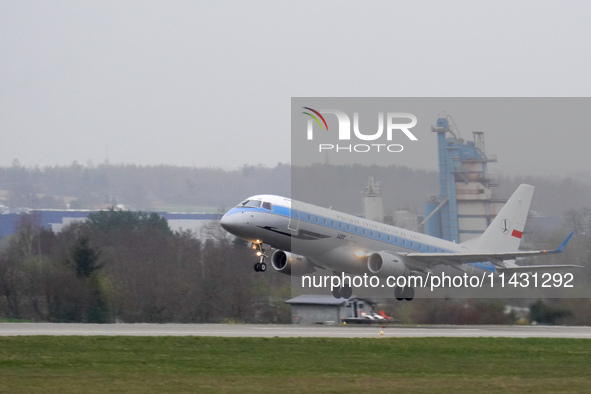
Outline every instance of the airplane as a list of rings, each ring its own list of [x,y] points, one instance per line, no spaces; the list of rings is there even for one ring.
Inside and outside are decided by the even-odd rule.
[[[576,265],[539,265],[519,266],[514,260],[526,257],[562,253],[572,236],[571,232],[555,250],[520,251],[519,248],[534,190],[534,186],[522,184],[516,190],[483,234],[466,242],[456,243],[363,218],[276,195],[256,195],[248,198],[227,212],[221,219],[222,228],[234,235],[250,242],[260,258],[254,266],[255,271],[266,272],[267,245],[274,251],[270,258],[273,269],[281,273],[303,275],[313,273],[317,268],[355,275],[371,274],[379,277],[419,275],[432,275],[435,268],[451,267],[469,275],[482,275],[491,273],[552,271],[583,267]],[[412,300],[414,296],[414,287],[394,288],[395,297],[399,300]],[[350,298],[353,289],[348,285],[333,289],[332,293],[337,298]]]

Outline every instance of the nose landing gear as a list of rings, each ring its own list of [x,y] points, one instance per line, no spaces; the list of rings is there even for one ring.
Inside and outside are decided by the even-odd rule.
[[[264,253],[265,251],[262,246],[262,242],[260,243],[253,243],[252,246],[253,249],[257,249],[256,255],[260,257],[260,258],[259,262],[255,263],[254,266],[254,270],[257,272],[265,272],[267,268],[265,261],[265,259],[266,255]]]
[[[254,264],[254,270],[257,272],[262,272],[266,271],[266,263],[262,262],[258,262]]]

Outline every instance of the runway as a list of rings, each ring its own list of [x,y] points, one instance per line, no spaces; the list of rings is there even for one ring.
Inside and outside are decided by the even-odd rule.
[[[342,338],[364,338],[381,337],[380,330],[384,337],[500,337],[525,338],[591,338],[591,327],[537,326],[388,326],[383,329],[379,326],[346,326],[312,325],[308,326],[292,325],[220,324],[70,324],[48,323],[0,323],[0,336],[37,336],[42,335],[55,336],[194,336],[243,337],[319,337]]]

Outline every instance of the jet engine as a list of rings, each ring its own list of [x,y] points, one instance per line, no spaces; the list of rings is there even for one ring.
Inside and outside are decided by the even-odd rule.
[[[271,257],[271,263],[273,268],[277,271],[284,274],[291,275],[292,273],[298,275],[303,275],[311,273],[315,271],[314,264],[306,257],[281,250],[276,250]]]
[[[394,276],[405,276],[410,274],[410,270],[405,263],[403,257],[399,255],[383,251],[379,252],[375,252],[369,255],[367,265],[370,272],[381,277]]]

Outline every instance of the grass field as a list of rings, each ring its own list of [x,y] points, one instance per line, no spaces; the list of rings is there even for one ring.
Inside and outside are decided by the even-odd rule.
[[[353,392],[458,392],[591,392],[591,340],[579,339],[445,338],[386,338],[364,339],[161,337],[32,337],[0,337],[0,391],[17,393],[158,392]]]

